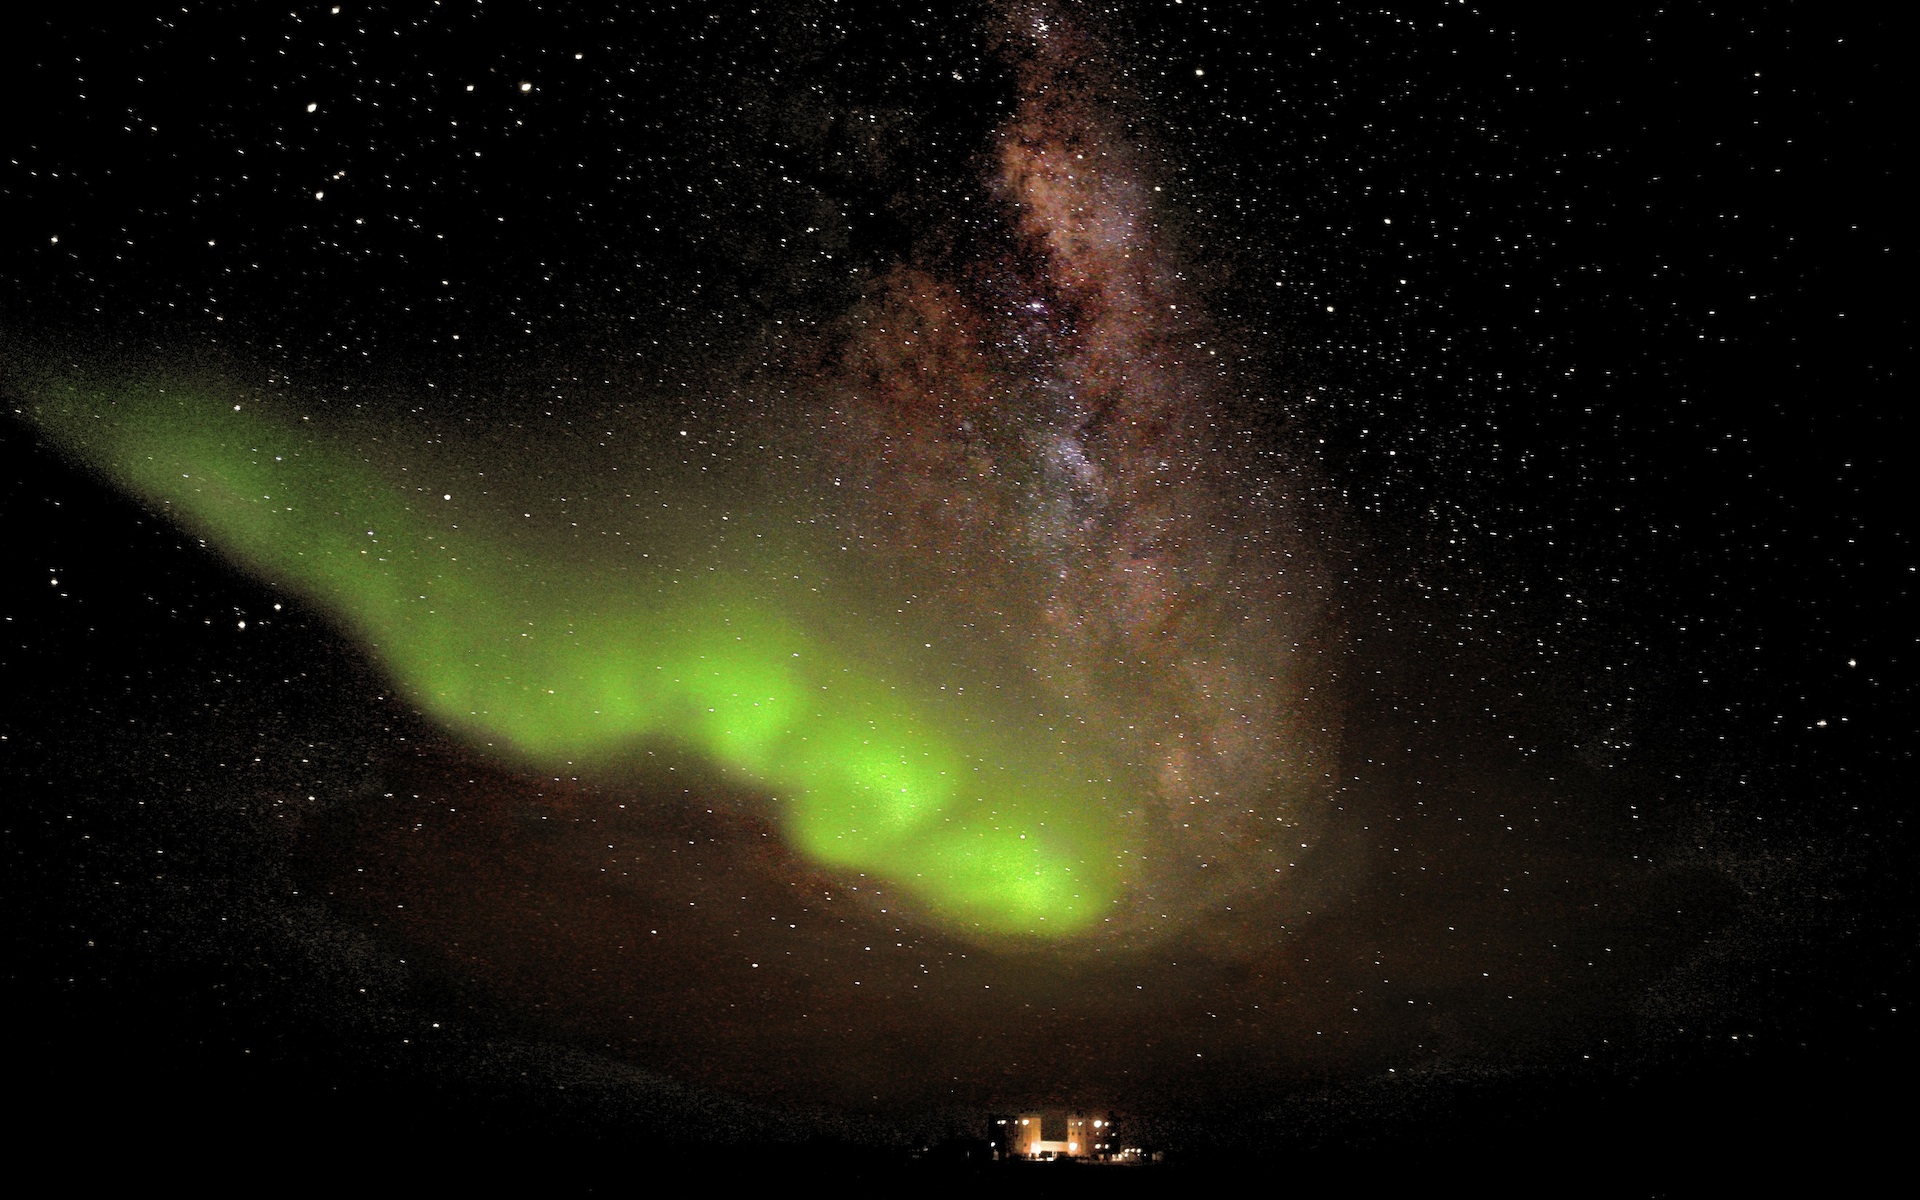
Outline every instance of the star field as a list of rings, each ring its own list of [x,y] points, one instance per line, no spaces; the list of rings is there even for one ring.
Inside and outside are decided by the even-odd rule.
[[[1682,1143],[1677,1114],[1712,1109],[1750,1150],[1802,1127],[1872,1141],[1854,1074],[1904,1034],[1911,906],[1903,892],[1913,547],[1891,482],[1907,445],[1886,30],[1797,7],[1615,11],[1585,21],[1483,5],[969,4],[933,15],[824,0],[780,5],[193,5],[111,26],[78,12],[8,17],[6,72],[20,118],[0,171],[14,234],[0,247],[8,525],[21,535],[0,600],[0,669],[17,682],[0,728],[20,797],[0,841],[36,1045],[110,1077],[204,1074],[209,1095],[258,1077],[322,1125],[352,1120],[316,1096],[402,1086],[453,1097],[447,1121],[697,1142],[905,1141],[1026,1104],[1119,1106],[1170,1147],[1492,1144]],[[504,646],[528,623],[615,624],[638,645],[718,619],[791,622],[957,763],[1019,762],[1021,814],[1066,823],[1112,867],[1101,921],[1041,950],[955,919],[885,856],[836,858],[797,830],[813,775],[704,731],[593,748],[532,737],[508,691],[618,671],[606,637],[563,659],[462,657],[494,699],[467,705],[421,667],[442,645],[286,556],[385,554],[363,510],[407,532],[410,561],[483,563],[446,629]],[[158,388],[251,455],[283,432],[307,455],[295,506],[376,496],[320,532],[242,534],[170,477],[216,471],[179,424],[180,468],[157,469]],[[665,619],[628,597],[732,571]]]

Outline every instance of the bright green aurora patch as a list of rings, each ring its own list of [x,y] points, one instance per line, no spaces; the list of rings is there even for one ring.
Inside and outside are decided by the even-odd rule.
[[[890,665],[884,631],[835,629],[818,601],[818,560],[776,522],[717,524],[686,503],[681,527],[642,552],[617,556],[516,527],[510,517],[443,488],[308,424],[275,419],[210,389],[138,384],[107,388],[61,383],[39,386],[26,414],[65,450],[256,574],[308,597],[363,642],[413,702],[468,742],[532,766],[614,767],[649,741],[670,740],[782,800],[785,835],[799,854],[830,871],[871,874],[913,897],[915,906],[960,932],[1052,941],[1089,931],[1111,913],[1119,892],[1120,836],[1099,817],[1110,808],[1098,768],[1061,747],[1041,751],[1004,701],[992,705]]]

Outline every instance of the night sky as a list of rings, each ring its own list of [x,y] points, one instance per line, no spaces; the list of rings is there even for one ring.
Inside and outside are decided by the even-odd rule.
[[[1893,479],[1911,449],[1893,82],[1887,28],[1802,4],[1543,13],[1538,6],[1025,2],[913,6],[816,2],[750,5],[187,5],[120,21],[80,9],[5,18],[0,321],[4,819],[0,823],[17,1091],[38,1097],[38,1137],[82,1137],[113,1159],[230,1165],[239,1144],[344,1173],[394,1147],[442,1171],[528,1169],[553,1186],[626,1176],[649,1156],[860,1155],[982,1130],[993,1111],[1111,1108],[1179,1163],[1251,1165],[1298,1183],[1481,1173],[1673,1194],[1800,1172],[1839,1186],[1894,1144],[1878,1082],[1908,1069],[1913,941],[1909,832],[1915,550]]]

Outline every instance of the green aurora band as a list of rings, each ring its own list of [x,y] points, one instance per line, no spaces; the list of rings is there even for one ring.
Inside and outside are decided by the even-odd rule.
[[[658,744],[689,751],[744,787],[776,795],[782,836],[806,860],[840,876],[866,874],[910,898],[905,907],[965,935],[1053,942],[1094,931],[1120,904],[1127,836],[1101,814],[1112,810],[1113,771],[1085,752],[1016,725],[999,685],[944,687],[912,667],[904,637],[881,621],[832,616],[821,598],[823,575],[791,522],[699,516],[699,503],[668,505],[679,527],[640,553],[607,560],[543,539],[423,481],[420,463],[403,473],[308,425],[255,414],[258,402],[215,385],[175,386],[152,381],[108,385],[55,382],[30,387],[26,415],[69,454],[263,579],[308,598],[360,641],[421,710],[477,747],[536,769],[618,770]]]

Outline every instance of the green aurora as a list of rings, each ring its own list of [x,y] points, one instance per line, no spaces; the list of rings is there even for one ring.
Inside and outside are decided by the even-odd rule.
[[[899,628],[829,610],[821,599],[827,577],[796,523],[734,513],[718,518],[697,501],[664,504],[672,528],[654,544],[616,559],[514,525],[511,514],[422,477],[436,468],[387,462],[309,424],[256,413],[265,405],[226,387],[147,381],[113,384],[54,382],[30,386],[26,415],[67,453],[261,578],[303,596],[356,637],[422,711],[477,748],[532,768],[617,771],[659,745],[690,752],[740,785],[778,798],[777,821],[791,847],[808,862],[843,877],[865,874],[909,898],[905,906],[969,936],[1055,941],[1094,931],[1119,905],[1127,837],[1100,814],[1111,811],[1112,767],[1013,718],[1012,685],[971,674],[949,688],[914,667]]]

